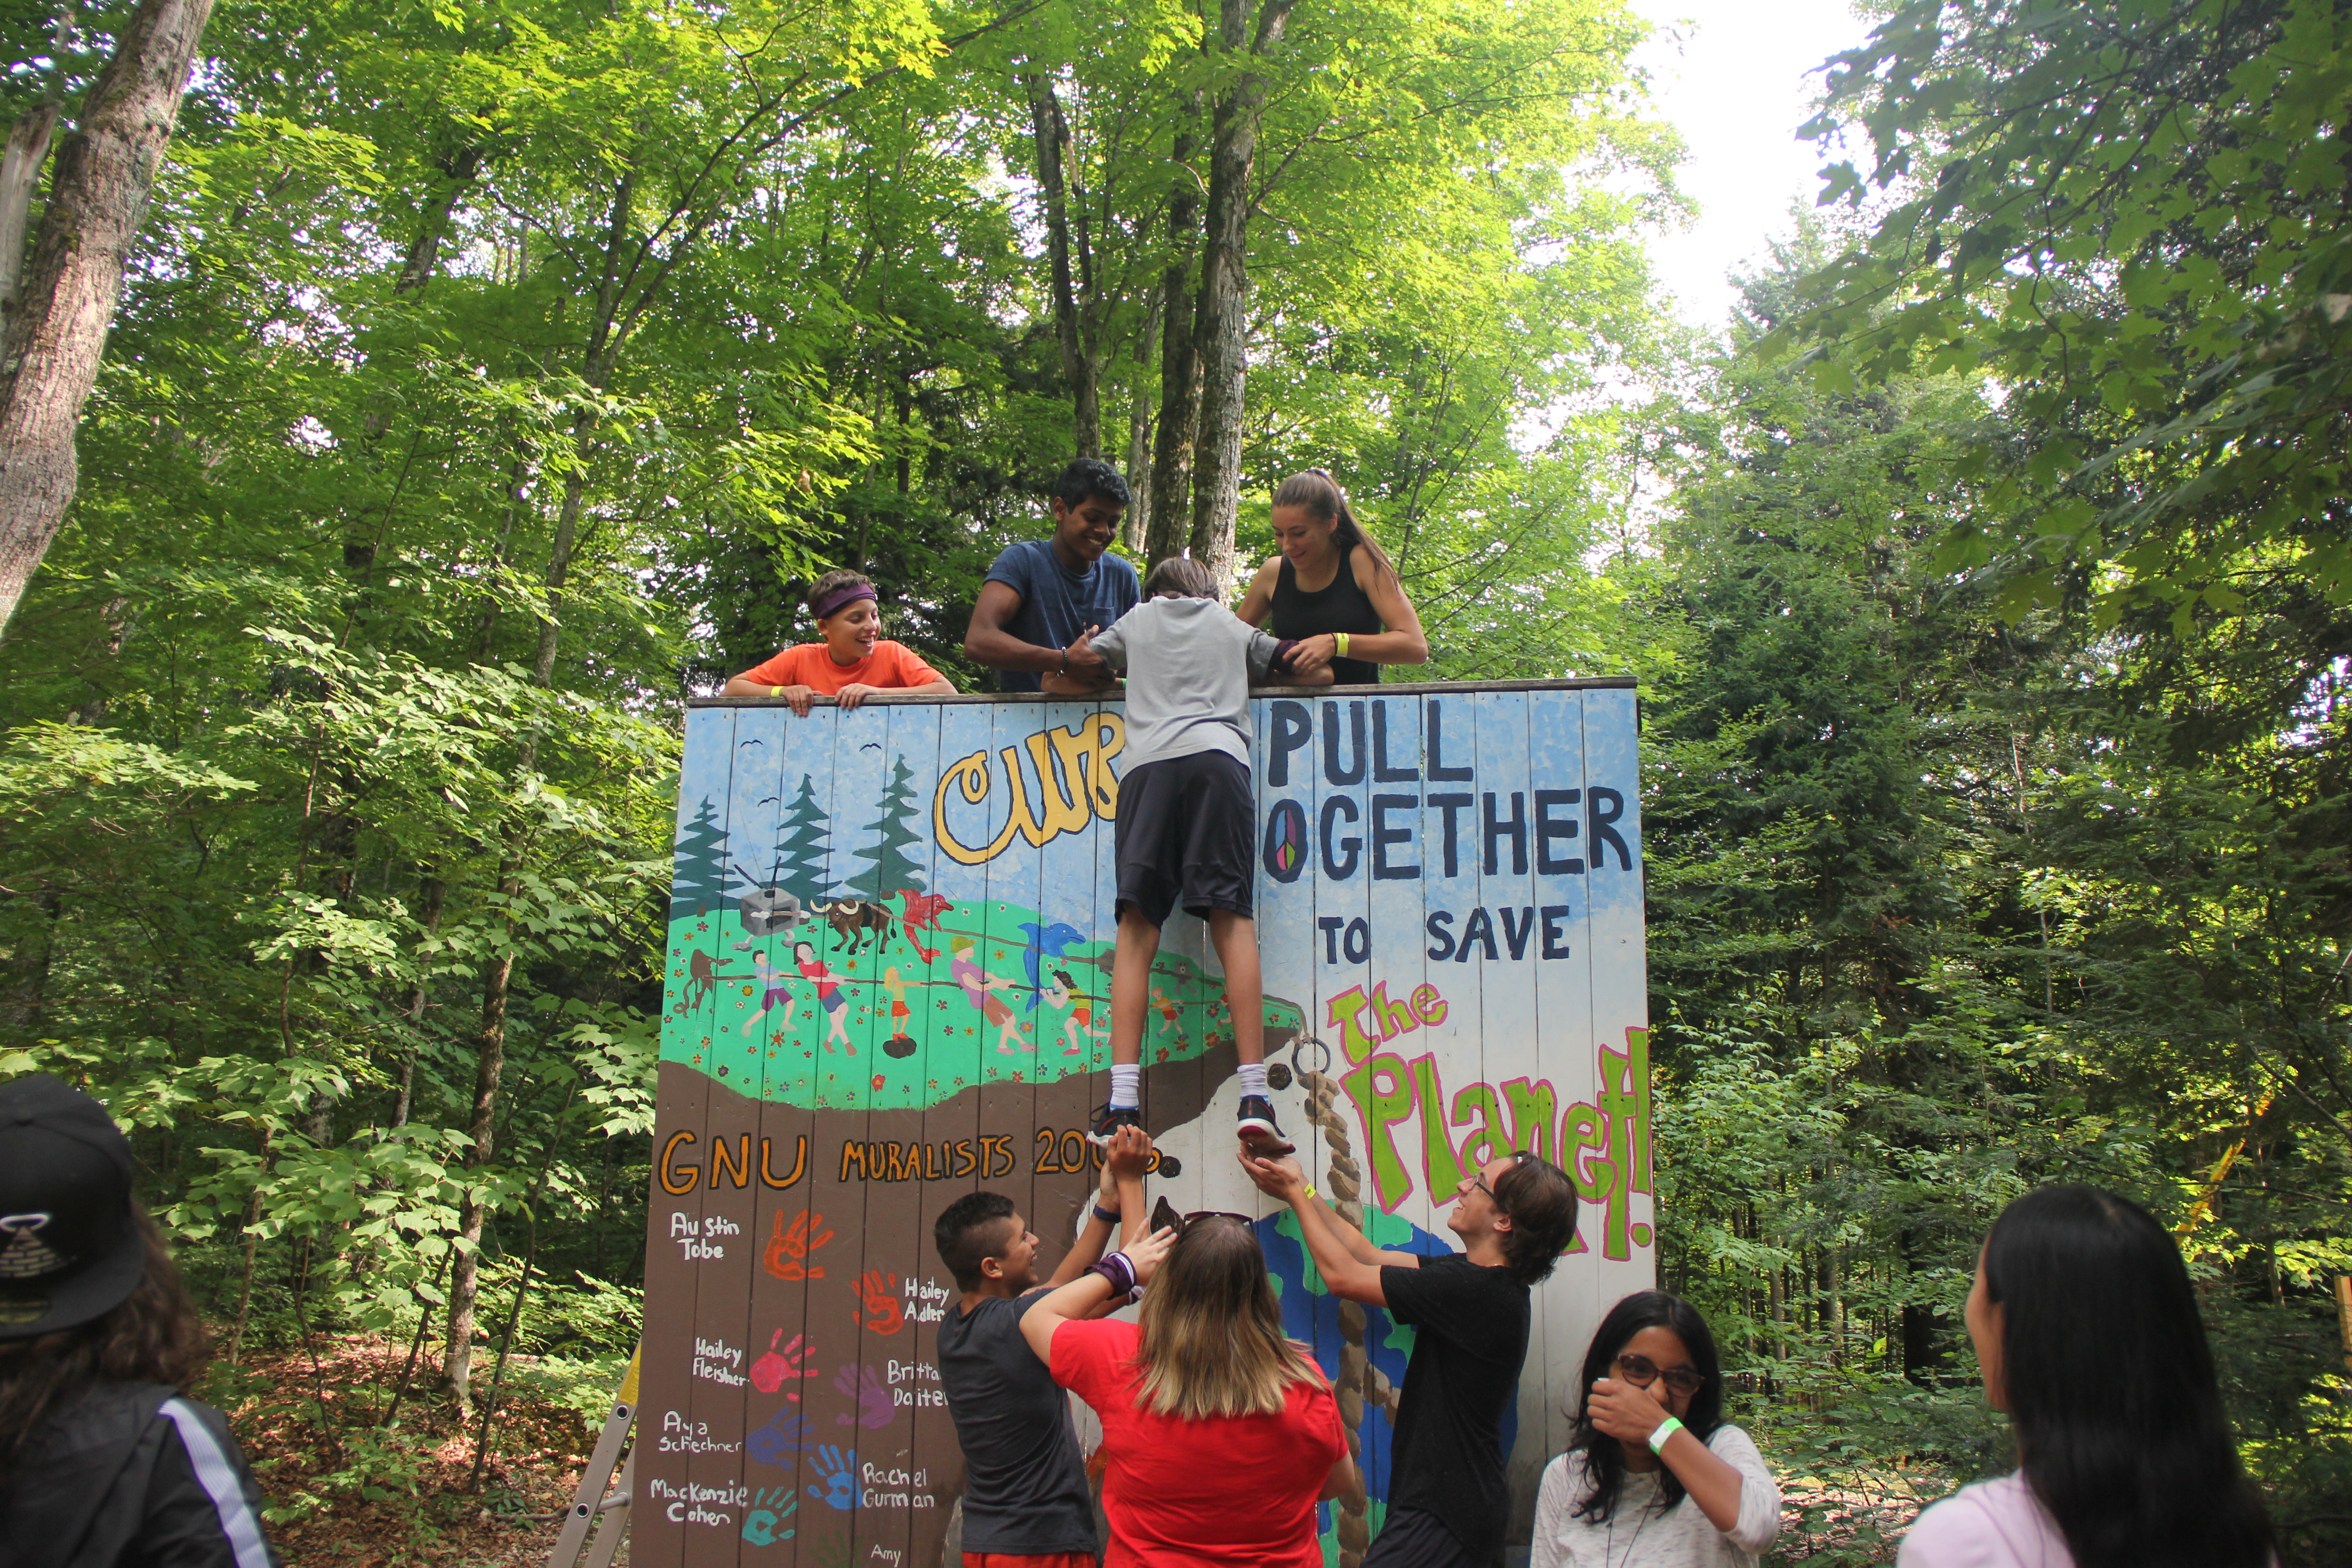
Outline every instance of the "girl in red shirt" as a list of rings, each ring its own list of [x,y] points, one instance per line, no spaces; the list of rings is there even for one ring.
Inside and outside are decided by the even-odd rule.
[[[880,637],[882,625],[874,584],[864,574],[840,569],[819,577],[809,588],[807,603],[817,622],[822,641],[792,647],[728,681],[722,694],[732,697],[782,697],[797,715],[806,717],[814,696],[831,695],[842,710],[854,710],[867,694],[887,690],[950,695],[958,689],[910,649]]]
[[[1023,1334],[1058,1383],[1084,1399],[1101,1418],[1106,1473],[1102,1501],[1111,1528],[1107,1568],[1322,1568],[1315,1505],[1354,1487],[1356,1479],[1334,1393],[1304,1347],[1286,1340],[1255,1231],[1242,1215],[1192,1215],[1171,1245],[1166,1230],[1037,1300],[1022,1318]],[[1116,1295],[1149,1279],[1140,1321],[1080,1321]]]

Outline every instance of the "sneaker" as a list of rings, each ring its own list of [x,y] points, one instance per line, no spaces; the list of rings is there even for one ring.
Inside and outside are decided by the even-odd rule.
[[[1242,1142],[1249,1153],[1255,1157],[1272,1159],[1295,1152],[1296,1145],[1284,1135],[1276,1121],[1270,1103],[1264,1096],[1243,1096],[1239,1107],[1237,1131]]]
[[[1129,1126],[1140,1128],[1144,1125],[1138,1108],[1114,1107],[1107,1104],[1097,1109],[1090,1131],[1087,1135],[1097,1147],[1107,1148],[1118,1129]]]

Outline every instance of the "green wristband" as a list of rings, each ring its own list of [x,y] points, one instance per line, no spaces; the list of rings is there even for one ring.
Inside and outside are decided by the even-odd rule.
[[[1664,1447],[1675,1432],[1687,1430],[1676,1417],[1668,1415],[1657,1426],[1648,1439],[1648,1446],[1654,1454],[1663,1455]]]

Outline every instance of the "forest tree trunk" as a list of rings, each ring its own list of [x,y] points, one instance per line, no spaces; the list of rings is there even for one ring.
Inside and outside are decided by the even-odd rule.
[[[213,0],[142,0],[122,31],[115,52],[90,89],[79,125],[57,153],[47,205],[29,264],[21,303],[7,321],[0,368],[0,632],[5,626],[61,524],[77,486],[76,426],[95,379],[121,292],[126,256],[144,216]]]
[[[458,1244],[451,1280],[443,1368],[461,1415],[470,1415],[469,1379],[471,1342],[478,1289],[479,1249],[488,1209],[476,1179],[469,1180],[460,1205]],[[477,1074],[469,1130],[471,1144],[467,1163],[469,1173],[479,1173],[495,1153],[495,1108],[503,1071],[508,1003],[514,959],[510,951],[492,959],[486,969],[483,1010],[477,1050]],[[511,873],[500,880],[500,892],[511,900],[520,890],[520,877]]]
[[[1193,558],[1207,565],[1222,585],[1232,584],[1237,516],[1246,366],[1247,223],[1258,131],[1268,90],[1265,76],[1246,68],[1218,100],[1214,119],[1195,339],[1200,358],[1200,405],[1190,547]],[[1224,53],[1262,59],[1280,46],[1293,0],[1262,0],[1254,37],[1248,35],[1247,0],[1221,0],[1220,40]]]
[[[1021,78],[1030,104],[1039,183],[1045,204],[1052,302],[1062,367],[1073,391],[1074,444],[1078,457],[1100,457],[1099,371],[1092,338],[1081,313],[1079,286],[1073,265],[1072,229],[1064,155],[1070,140],[1068,125],[1050,75],[1031,71]]]
[[[1171,146],[1171,179],[1168,205],[1169,261],[1161,283],[1160,309],[1161,336],[1160,410],[1155,431],[1145,545],[1150,566],[1181,553],[1187,544],[1195,437],[1199,422],[1200,387],[1192,293],[1193,258],[1199,237],[1200,199],[1192,163],[1198,150],[1197,120],[1201,104],[1196,94],[1185,107]]]
[[[8,996],[8,1016],[11,1029],[27,1040],[37,1037],[43,1022],[46,989],[52,967],[55,936],[62,908],[62,896],[54,887],[44,887],[35,893],[31,903],[37,924],[16,942],[8,966],[13,972]]]
[[[395,282],[395,294],[422,289],[436,274],[441,247],[458,200],[478,176],[483,161],[480,148],[466,146],[441,164],[448,183],[427,202]]]
[[[1151,489],[1149,478],[1151,454],[1152,406],[1146,384],[1148,363],[1139,363],[1131,390],[1129,441],[1126,471],[1130,482],[1130,503],[1123,519],[1121,545],[1133,554],[1145,552],[1150,515]],[[1151,329],[1150,323],[1139,346],[1148,342]]]

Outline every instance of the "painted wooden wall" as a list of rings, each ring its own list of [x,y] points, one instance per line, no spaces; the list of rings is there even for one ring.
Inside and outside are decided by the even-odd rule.
[[[962,1471],[932,1357],[937,1326],[954,1293],[929,1239],[939,1212],[975,1187],[1009,1193],[1057,1257],[1099,1172],[1079,1133],[1106,1095],[1119,705],[1033,700],[894,700],[798,719],[781,705],[709,701],[690,710],[681,787],[652,1200],[633,1561],[640,1567],[939,1563]],[[1609,1303],[1653,1281],[1635,697],[1625,682],[1368,688],[1255,700],[1259,931],[1275,1104],[1320,1189],[1385,1247],[1435,1250],[1460,1173],[1497,1152],[1531,1147],[1568,1167],[1585,1198],[1577,1247],[1543,1289],[1511,1442],[1520,1541],[1541,1465],[1561,1444],[1585,1340]],[[1268,1210],[1234,1165],[1232,1028],[1202,925],[1179,915],[1156,965],[1145,1056],[1147,1111],[1164,1162],[1150,1185],[1179,1209]],[[1322,1508],[1327,1560],[1351,1568],[1382,1514],[1391,1415],[1412,1331],[1322,1292],[1286,1212],[1258,1224],[1289,1325],[1339,1383],[1370,1489]]]

